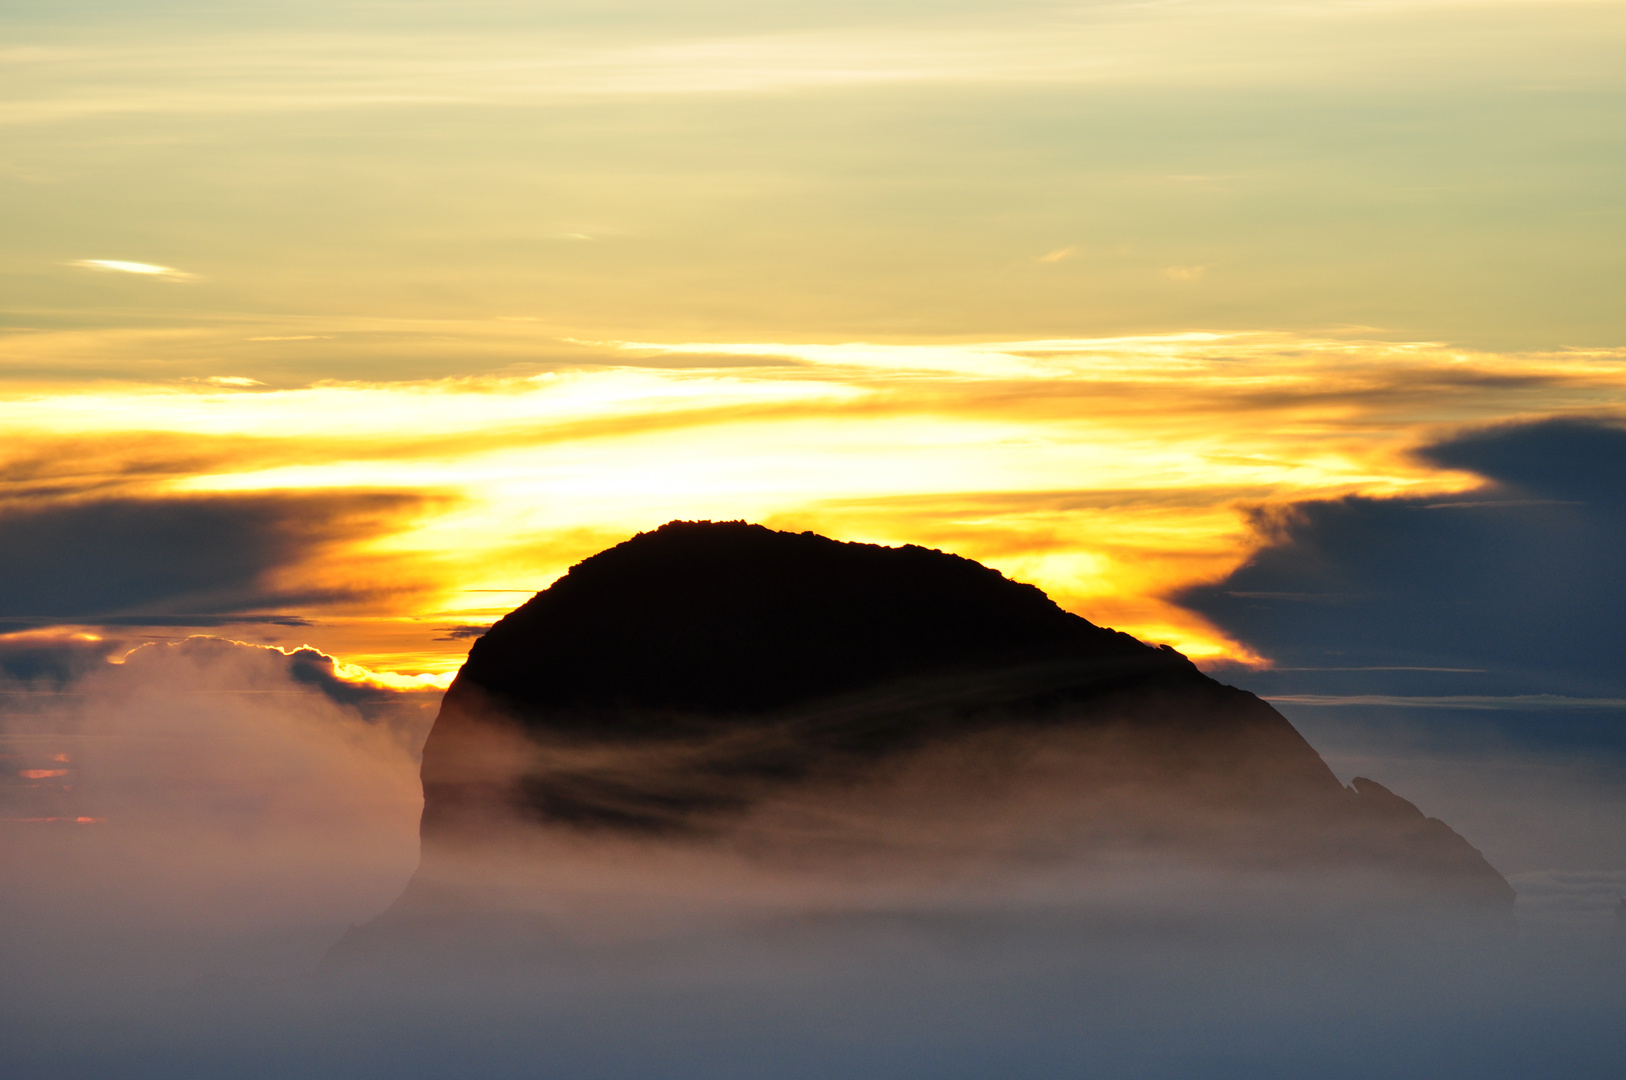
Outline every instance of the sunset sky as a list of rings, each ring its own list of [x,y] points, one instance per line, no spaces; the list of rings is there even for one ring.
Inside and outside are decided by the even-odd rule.
[[[60,1046],[98,1047],[75,1021],[85,995],[233,972],[299,972],[394,900],[417,862],[418,752],[441,697],[480,631],[591,554],[674,519],[744,520],[851,541],[928,545],[984,562],[1094,622],[1180,649],[1214,675],[1272,700],[1342,780],[1370,776],[1457,828],[1518,890],[1521,926],[1612,927],[1626,875],[1626,0],[16,0],[0,5],[0,873],[0,1043],[32,1031],[42,1075],[126,1075],[123,1059],[56,1072]],[[1517,1025],[1459,1026],[1508,1075],[1612,1076],[1623,1050],[1616,982],[1552,978],[1553,1001],[1581,1001],[1575,1052],[1603,1072],[1501,1056]],[[1325,1054],[1367,1074],[1442,1076],[1381,1018],[1366,1043]]]
[[[450,676],[468,643],[451,628],[484,625],[589,553],[671,518],[742,518],[849,539],[946,547],[1038,584],[1070,610],[1207,659],[1269,660],[1257,647],[1169,597],[1222,579],[1262,543],[1257,509],[1337,496],[1451,495],[1484,481],[1412,455],[1466,425],[1554,416],[1617,417],[1626,401],[1625,186],[1626,5],[1608,2],[1091,3],[647,4],[13,4],[5,21],[0,163],[0,385],[5,431],[0,539],[27,573],[0,597],[3,628],[163,638],[199,629],[290,646],[308,643],[383,674]]]

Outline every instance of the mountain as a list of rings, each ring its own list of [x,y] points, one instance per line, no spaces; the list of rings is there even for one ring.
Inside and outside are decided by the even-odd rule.
[[[520,904],[613,866],[635,876],[659,864],[633,889],[649,904],[728,877],[747,891],[786,873],[814,893],[836,881],[929,894],[940,886],[989,892],[1067,866],[1081,882],[1154,866],[1210,875],[1290,875],[1450,906],[1508,911],[1514,895],[1506,882],[1460,835],[1370,779],[1344,786],[1284,717],[1251,693],[1213,681],[1170,647],[1153,647],[1062,610],[1038,590],[965,558],[914,546],[887,548],[733,522],[674,522],[586,559],[476,640],[423,749],[422,866],[402,904],[448,911],[464,904]]]

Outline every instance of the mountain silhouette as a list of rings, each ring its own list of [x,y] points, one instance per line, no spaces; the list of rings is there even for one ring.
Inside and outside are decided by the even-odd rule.
[[[1173,648],[1150,646],[1062,610],[1040,591],[967,559],[926,548],[847,543],[740,522],[675,521],[588,558],[475,640],[423,748],[422,866],[398,909],[460,893],[479,859],[509,868],[595,851],[686,853],[723,851],[744,864],[880,876],[997,867],[996,879],[1065,860],[1154,858],[1231,874],[1252,871],[1362,875],[1436,902],[1507,911],[1514,896],[1506,881],[1460,835],[1370,779],[1344,786],[1287,720],[1254,694],[1213,681]]]

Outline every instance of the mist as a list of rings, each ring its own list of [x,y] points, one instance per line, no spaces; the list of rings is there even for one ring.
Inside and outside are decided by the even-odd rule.
[[[313,680],[308,657],[204,637],[175,644],[147,644],[62,682],[47,676],[4,683],[0,740],[8,775],[0,789],[0,839],[9,871],[4,884],[5,999],[11,1006],[44,993],[139,992],[217,973],[291,974],[315,962],[337,932],[388,902],[416,861],[416,815],[421,804],[413,757],[431,715],[416,702],[370,702],[371,720],[358,705],[333,700],[347,689]],[[86,647],[70,639],[63,652]]]
[[[543,828],[520,840],[533,859],[487,850],[446,870],[462,894],[488,898],[480,916],[415,930],[407,948],[334,949],[398,902],[418,866],[418,752],[435,700],[335,688],[311,675],[313,659],[214,638],[119,651],[63,641],[78,663],[17,667],[4,699],[6,879],[0,889],[0,1041],[12,1076],[1066,1076],[1614,1076],[1626,1049],[1626,932],[1606,900],[1621,885],[1619,788],[1578,756],[1479,745],[1471,754],[1398,741],[1379,724],[1300,720],[1342,778],[1355,766],[1448,818],[1516,882],[1518,927],[1491,927],[1423,912],[1373,914],[1357,877],[1225,872],[1190,862],[1059,857],[981,863],[979,873],[934,871],[923,826],[910,856],[864,871],[793,859],[765,863],[740,848]],[[1528,824],[1498,830],[1498,806],[1512,797]],[[759,819],[762,844],[780,840],[784,813]]]

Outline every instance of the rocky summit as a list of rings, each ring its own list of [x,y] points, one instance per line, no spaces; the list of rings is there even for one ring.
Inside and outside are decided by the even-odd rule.
[[[471,865],[531,868],[517,889],[552,889],[602,852],[620,869],[659,862],[670,875],[637,886],[651,904],[663,889],[689,890],[683,874],[796,873],[802,883],[822,879],[1003,885],[1064,865],[1078,882],[1153,865],[1233,878],[1317,880],[1475,910],[1509,911],[1513,890],[1464,838],[1377,783],[1361,777],[1345,787],[1286,719],[1254,694],[1212,680],[1171,647],[1153,647],[1064,611],[1038,590],[965,558],[915,546],[889,548],[735,522],[677,521],[592,556],[485,632],[447,693],[423,754],[422,866],[403,904],[474,902]]]

